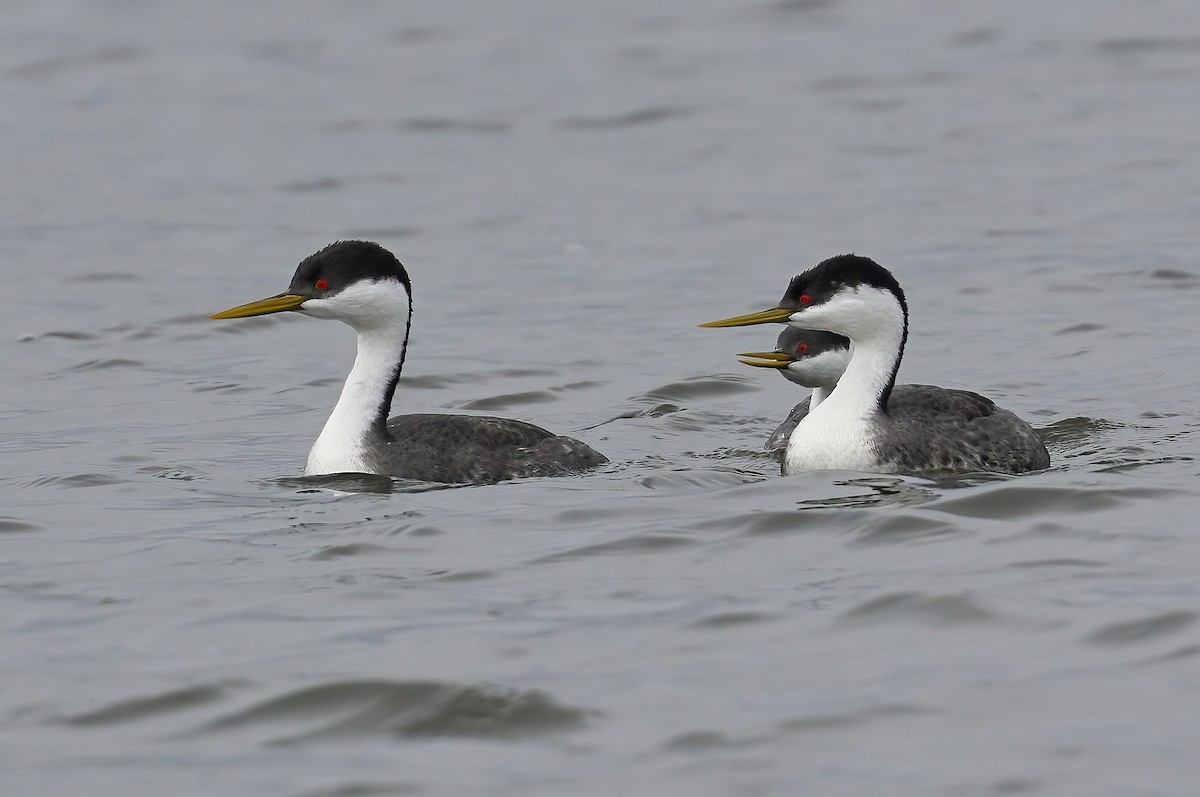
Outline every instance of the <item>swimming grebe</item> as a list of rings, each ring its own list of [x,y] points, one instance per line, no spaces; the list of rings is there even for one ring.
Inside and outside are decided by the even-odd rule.
[[[777,308],[701,325],[707,327],[732,327],[775,322],[842,335],[851,341],[851,358],[835,388],[801,419],[789,436],[783,466],[784,474],[823,469],[916,473],[942,471],[1020,473],[1049,467],[1049,454],[1034,430],[1023,420],[983,396],[967,391],[921,386],[921,397],[902,412],[893,412],[890,401],[907,338],[908,313],[905,295],[892,274],[871,259],[850,254],[833,257],[794,277]]]
[[[358,332],[358,354],[338,401],[309,454],[304,472],[308,475],[354,472],[388,475],[417,480],[453,483],[491,483],[516,478],[567,474],[604,463],[608,459],[580,441],[552,433],[530,423],[496,417],[438,414],[402,415],[387,419],[406,354],[411,323],[411,287],[407,271],[391,252],[375,243],[349,240],[332,244],[302,260],[286,293],[217,313],[213,319],[238,318],[287,311],[343,321]]]

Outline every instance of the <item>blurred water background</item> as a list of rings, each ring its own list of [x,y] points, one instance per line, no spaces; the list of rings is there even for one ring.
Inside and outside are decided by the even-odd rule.
[[[1200,674],[1196,325],[1200,196],[1200,7],[1187,1],[1063,0],[1054,3],[849,0],[601,2],[195,2],[30,0],[7,3],[0,25],[0,244],[5,302],[0,318],[0,792],[6,795],[777,795],[1193,795]],[[784,478],[759,446],[803,392],[774,375],[737,366],[733,353],[771,347],[777,327],[698,331],[697,323],[772,305],[796,271],[851,249],[890,266],[908,291],[913,327],[900,380],[975,389],[1031,420],[1048,438],[1055,467],[1027,478],[950,482],[826,472]],[[354,356],[350,329],[296,316],[208,323],[208,313],[283,290],[298,260],[332,239],[375,239],[400,255],[415,283],[414,339],[394,411],[487,411],[577,435],[610,456],[611,466],[584,476],[458,489],[295,480]]]

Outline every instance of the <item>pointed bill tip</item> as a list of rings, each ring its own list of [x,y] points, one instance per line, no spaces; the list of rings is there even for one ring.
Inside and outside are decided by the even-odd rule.
[[[794,311],[787,308],[772,308],[760,312],[743,315],[700,324],[700,328],[721,328],[743,326],[771,323],[787,323]]]
[[[257,316],[298,309],[301,305],[311,297],[289,294],[282,294],[228,309],[210,316],[210,320],[222,320]]]
[[[738,361],[747,366],[782,369],[787,369],[796,358],[781,352],[773,351],[771,352],[752,352],[742,353],[737,356],[742,359]]]

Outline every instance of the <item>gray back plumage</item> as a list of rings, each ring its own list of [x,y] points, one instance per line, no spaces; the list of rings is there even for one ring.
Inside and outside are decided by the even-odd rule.
[[[926,385],[906,385],[902,403],[898,401],[899,387],[893,394],[878,443],[880,459],[900,472],[956,471],[984,471],[1015,474],[1048,467],[1050,460],[1047,448],[1030,425],[1010,411],[997,406],[992,400],[973,392]]]
[[[393,416],[387,423],[387,435],[375,437],[367,441],[368,456],[375,471],[399,477],[424,481],[483,484],[528,477],[561,475],[578,471],[607,462],[607,458],[579,440],[554,434],[533,424],[499,417],[431,414]]]
[[[879,433],[876,443],[880,460],[896,471],[912,473],[948,470],[1018,473],[1047,468],[1050,462],[1049,454],[1043,442],[1031,426],[1013,413],[996,405],[991,399],[969,391],[914,384],[895,386],[887,406],[887,415],[877,415]],[[765,448],[778,452],[785,450],[792,432],[809,411],[808,399],[796,405],[767,441]]]

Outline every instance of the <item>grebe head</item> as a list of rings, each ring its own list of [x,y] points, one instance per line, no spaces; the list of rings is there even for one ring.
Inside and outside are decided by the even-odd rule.
[[[340,320],[360,331],[397,325],[407,326],[411,310],[411,287],[407,271],[391,252],[378,244],[365,241],[349,240],[334,243],[305,258],[298,266],[287,291],[281,294],[230,309],[214,315],[213,319],[239,318],[288,311],[297,311],[314,317]]]
[[[767,323],[788,323],[792,326],[833,332],[855,340],[894,334],[906,325],[907,307],[903,290],[889,271],[868,258],[850,254],[830,258],[793,278],[777,307],[764,311],[702,324],[703,327],[728,327]]]
[[[778,337],[775,352],[751,352],[740,354],[743,364],[752,366],[779,369],[780,374],[790,381],[808,388],[832,388],[842,376],[851,359],[850,341],[846,338],[833,333],[787,326]]]

